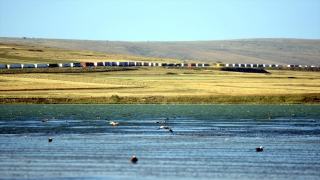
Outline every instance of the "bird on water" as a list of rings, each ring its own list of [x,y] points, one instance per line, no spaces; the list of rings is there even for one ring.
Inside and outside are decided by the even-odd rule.
[[[259,152],[263,151],[263,146],[258,147],[260,148],[256,148],[256,151]]]
[[[118,126],[120,124],[112,121],[109,123],[113,126]]]
[[[167,126],[161,126],[156,130],[162,129],[166,129],[170,131],[172,133],[174,132]]]
[[[130,160],[132,163],[136,163],[138,160],[136,156],[132,156]]]

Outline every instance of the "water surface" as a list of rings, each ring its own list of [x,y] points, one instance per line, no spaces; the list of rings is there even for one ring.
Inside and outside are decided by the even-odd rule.
[[[319,179],[320,175],[320,105],[315,105],[0,105],[0,174],[2,179],[41,179],[45,178],[60,179],[186,179]],[[166,130],[156,130],[163,125],[169,126],[173,130],[173,134]],[[139,160],[137,164],[131,164],[129,158],[135,154]],[[263,152],[256,152],[254,148],[264,146]],[[119,122],[119,126],[110,126],[109,121]],[[46,140],[50,137],[54,140],[50,143]],[[163,119],[166,123],[162,124]]]

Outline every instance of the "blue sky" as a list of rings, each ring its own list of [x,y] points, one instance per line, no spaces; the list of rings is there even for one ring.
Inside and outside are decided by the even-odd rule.
[[[77,39],[123,41],[182,41],[205,40],[224,40],[254,38],[288,38],[311,39],[320,39],[320,0],[0,0],[0,37],[28,37],[58,39]]]

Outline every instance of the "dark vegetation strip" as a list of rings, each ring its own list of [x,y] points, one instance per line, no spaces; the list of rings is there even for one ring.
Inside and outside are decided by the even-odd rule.
[[[0,98],[0,104],[320,104],[320,94],[291,94],[287,95],[268,95],[264,96],[260,95],[242,96],[175,96],[171,97],[159,96],[137,97],[121,97],[117,95],[113,95],[110,97],[92,97],[70,98],[40,98],[36,97],[32,98]]]
[[[190,67],[172,66],[162,66],[163,68],[172,69],[176,69],[191,70],[189,69],[196,70],[200,70],[198,71],[205,70],[212,70],[231,71],[246,72],[250,73],[254,72],[263,73],[270,73],[266,71],[268,70],[280,70],[299,71],[307,71],[318,72],[320,71],[320,67],[273,67],[255,68],[250,68],[232,67],[216,67],[212,66],[206,67]]]
[[[21,68],[7,69],[0,69],[0,74],[16,74],[37,73],[81,73],[100,72],[123,71],[127,71],[138,70],[142,68],[145,68],[146,66],[131,66],[126,67],[116,66],[98,66],[94,67],[61,67],[33,68],[27,68],[19,69]],[[265,70],[265,69],[280,70],[303,71],[309,71],[318,72],[320,71],[320,67],[303,67],[289,68],[285,67],[279,68],[267,68],[263,69],[259,68],[248,68],[226,67],[221,67],[223,68],[215,67],[168,67],[164,66],[163,68],[170,69],[194,70],[199,71],[208,70],[212,70],[231,71],[236,72],[259,73],[270,73]]]
[[[270,73],[265,70],[260,68],[241,68],[229,67],[225,67],[220,69],[223,71],[227,71],[240,72],[255,73]]]

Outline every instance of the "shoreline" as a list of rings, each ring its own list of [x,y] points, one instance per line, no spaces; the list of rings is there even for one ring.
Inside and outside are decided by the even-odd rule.
[[[21,98],[0,98],[0,104],[138,104],[136,105],[145,104],[175,104],[179,105],[188,104],[253,104],[251,105],[268,104],[320,104],[320,94],[292,94],[288,95],[268,95],[264,96],[260,95],[254,95],[246,96],[242,95],[236,96],[167,96],[169,97],[161,96],[135,97],[129,97],[127,96],[121,97],[117,95],[113,95],[110,97],[92,97],[72,98],[68,98],[60,97],[62,98],[51,97],[45,98],[41,97]]]

